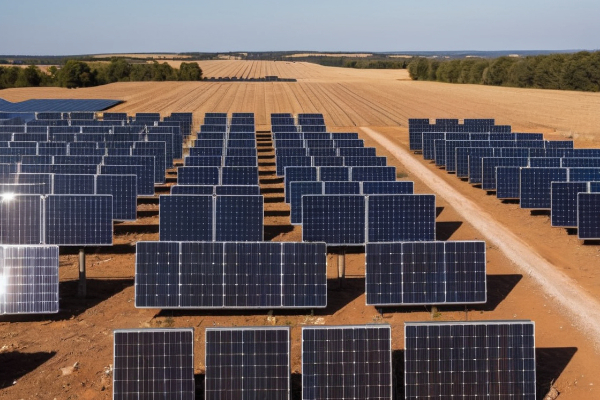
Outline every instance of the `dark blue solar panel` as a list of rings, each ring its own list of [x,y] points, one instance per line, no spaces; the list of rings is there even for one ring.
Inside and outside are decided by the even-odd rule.
[[[557,157],[541,157],[537,158],[529,158],[529,167],[536,168],[557,168],[561,167],[561,158]]]
[[[178,167],[177,182],[178,185],[216,185],[220,184],[220,169],[217,167],[186,167]]]
[[[305,156],[276,156],[276,174],[279,176],[283,176],[285,171],[285,167],[296,166],[305,166],[307,167],[312,166],[312,161],[311,157]]]
[[[0,148],[0,155],[36,155],[38,150],[34,147],[9,147],[7,148]]]
[[[291,147],[287,148],[276,148],[275,150],[275,154],[276,158],[281,157],[293,156],[298,157],[307,156],[307,149],[303,148],[304,147],[298,148],[294,148]],[[333,150],[335,149],[331,149],[329,150]]]
[[[498,199],[520,199],[520,173],[521,167],[504,167],[500,166],[496,168],[496,195]]]
[[[181,194],[198,195],[213,195],[215,186],[207,185],[173,185],[170,190],[170,194],[175,195]]]
[[[365,148],[338,148],[338,155],[344,157],[376,157],[376,148],[372,147],[367,147]]]
[[[379,306],[482,303],[486,303],[486,255],[485,242],[479,241],[467,242],[420,242],[386,243],[376,244],[372,243],[366,244],[366,304]]]
[[[569,181],[600,181],[600,168],[595,168],[591,167],[589,168],[568,168],[569,172]]]
[[[214,211],[213,196],[197,195],[175,195],[171,196],[161,195],[159,201],[159,236],[161,241],[209,241],[213,240],[213,215]]]
[[[321,308],[327,306],[327,252],[325,243],[281,243],[282,249],[282,276],[281,280],[282,290],[282,307],[302,308],[309,307]]]
[[[264,203],[263,196],[232,196],[218,196],[216,199],[216,229],[215,240],[220,241],[263,241],[263,215]]]
[[[353,140],[359,139],[358,133],[356,132],[332,132],[331,135],[334,140],[343,139],[355,139]]]
[[[290,191],[289,195],[290,199],[290,219],[292,225],[302,224],[302,196],[310,194],[323,194],[323,182],[311,181],[306,182],[304,181],[293,181],[290,185]]]
[[[328,182],[324,182],[324,190],[323,194],[329,195],[342,194],[349,194],[347,195],[356,194],[361,194],[361,182],[354,182],[350,181],[344,182],[326,181]]]
[[[251,328],[206,328],[206,369],[205,392],[204,398],[208,400],[225,399],[288,399],[290,395],[290,327],[259,327]]]
[[[456,172],[456,149],[460,147],[474,147],[470,140],[446,140],[445,149],[444,164],[438,164],[438,160],[436,157],[436,165],[444,165],[447,172]]]
[[[335,139],[334,142],[334,147],[341,148],[355,147],[362,148],[364,147],[364,140],[360,139]]]
[[[233,140],[229,139],[227,143],[227,147],[234,148],[256,148],[256,141],[254,140]]]
[[[579,193],[577,203],[577,216],[578,238],[585,240],[600,240],[600,193]]]
[[[341,399],[392,399],[392,366],[391,329],[389,325],[366,325],[362,326],[336,326],[302,327],[302,400]]]
[[[435,240],[435,224],[436,212],[434,195],[370,195],[368,199],[368,231],[367,242],[412,241],[430,241]]]
[[[319,181],[350,181],[351,167],[319,167]]]
[[[92,245],[96,246],[105,245],[112,245],[113,233],[113,207],[112,196],[108,195],[48,195],[45,200],[45,224],[46,230],[45,243],[60,245]]]
[[[53,164],[53,155],[36,155],[32,156],[28,155],[26,156],[0,156],[1,157],[11,157],[17,159],[17,161],[6,161],[12,163],[20,162],[18,161],[19,157],[22,164]]]
[[[334,141],[330,139],[307,139],[309,140],[305,140],[305,147],[309,149],[312,148],[333,148],[334,146]]]
[[[252,195],[256,196],[260,195],[260,187],[257,185],[220,185],[214,187],[215,195]]]
[[[497,167],[501,167],[505,166],[512,167],[524,167],[528,166],[529,158],[511,157],[485,157],[481,159],[482,163],[482,189],[487,190],[493,190],[497,189],[496,178],[497,173],[496,171]],[[517,189],[516,193],[518,194],[518,178],[517,181]]]
[[[593,193],[600,192],[600,182],[589,182],[590,187],[589,190],[589,191]]]
[[[566,182],[568,179],[568,170],[565,168],[522,168],[520,178],[520,207],[532,209],[551,209],[551,197],[550,190],[552,182]]]
[[[338,154],[338,150],[334,148],[312,148],[310,149],[306,149],[307,155],[313,157],[338,157],[337,152]]]
[[[206,147],[204,148],[191,148],[189,149],[189,153],[190,157],[209,156],[217,156],[221,157],[224,153],[224,151],[222,147]]]
[[[351,172],[351,180],[364,182],[369,181],[396,181],[396,168],[392,166],[385,166],[383,167],[352,167]]]
[[[135,174],[149,179],[151,183],[159,183],[164,182],[165,177],[155,173],[155,162],[153,156],[106,156],[102,158],[103,165],[119,165],[117,166],[125,165],[144,166],[144,169],[139,171],[143,174]],[[152,184],[152,193],[154,193],[154,188]],[[149,186],[147,191],[150,191]]]
[[[285,130],[281,131],[273,131],[272,138],[274,140],[299,140],[303,139],[303,134],[296,131],[295,125],[291,127],[286,127]]]
[[[479,321],[477,322],[405,322],[404,383],[405,399],[491,398],[536,400],[536,373],[534,325],[531,321]]]
[[[223,156],[187,156],[184,160],[184,166],[207,167],[221,167],[223,162]]]
[[[566,140],[564,141],[558,140],[560,141],[546,141],[545,144],[545,148],[549,149],[556,148],[572,149],[574,146],[574,142],[570,140]]]
[[[137,196],[154,196],[154,173],[153,168],[148,169],[147,166],[141,165],[102,165],[99,172],[103,175],[136,175],[137,179]]]
[[[180,254],[179,247],[179,243],[162,241],[160,242],[138,242],[136,246],[135,277],[135,307],[165,308],[177,307],[179,303],[179,260]]]
[[[443,140],[446,136],[446,132],[422,132],[422,143],[421,147],[424,160],[435,160],[435,148],[434,146],[435,140]]]
[[[228,156],[224,160],[224,166],[230,166],[245,167],[258,166],[258,161],[257,157]]]
[[[223,283],[224,271],[224,243],[194,242],[185,242],[181,244],[180,254],[179,285],[179,303],[176,305],[180,308],[218,308],[224,306],[224,287]]]
[[[588,184],[585,182],[552,182],[551,187],[551,225],[554,227],[564,227],[573,228],[577,226],[577,194],[583,192],[588,192]]]
[[[280,140],[274,140],[273,142],[273,146],[275,149],[290,148],[305,148],[304,141],[305,140],[299,139],[284,139]]]
[[[494,157],[497,149],[493,148],[481,148],[456,148],[457,154],[464,149],[469,150],[466,160],[466,169],[467,173],[465,175],[465,168],[464,159],[459,159],[458,156],[456,160],[457,168],[457,177],[467,177],[469,182],[473,184],[482,183],[483,179],[482,159],[485,157]],[[460,176],[459,173],[459,168],[460,170]]]
[[[259,185],[259,180],[258,167],[223,167],[221,173],[221,185]]]
[[[4,164],[0,164],[0,174],[10,174],[17,173],[18,169],[18,165],[16,163],[10,164],[2,163]]]
[[[361,195],[305,195],[302,199],[302,237],[305,242],[324,242],[330,245],[360,245],[365,243],[366,237],[366,197]]]
[[[239,146],[242,147],[253,147],[255,144],[255,135],[253,127],[245,128],[245,126],[243,131],[239,131],[240,126],[235,126],[237,127],[232,126],[229,135],[229,140],[249,140],[252,144],[249,146]]]
[[[5,195],[0,195],[0,244],[8,244],[21,245],[38,244],[42,243],[43,237],[43,210],[42,197],[38,195]]]
[[[227,148],[226,151],[225,155],[227,156],[236,157],[257,157],[258,152],[256,148]]]
[[[26,314],[57,313],[59,309],[59,279],[58,275],[59,259],[59,250],[57,246],[30,246],[0,246],[0,276],[2,276],[2,295],[0,299],[0,315],[11,314]]]
[[[436,140],[434,140],[434,155],[435,165],[438,166],[445,166],[446,164],[446,140],[440,139]]]
[[[320,167],[323,166],[344,166],[344,159],[343,157],[331,156],[315,156],[310,158],[312,158],[312,166]]]
[[[154,156],[155,181],[157,183],[165,183],[166,167],[166,143],[162,142],[134,142],[134,146],[131,150],[131,156]]]
[[[587,168],[594,167],[600,167],[600,158],[590,158],[586,157],[580,158],[565,158],[567,157],[561,159],[562,163],[560,166],[565,167]]]
[[[386,157],[344,157],[344,166],[351,166],[355,167],[362,166],[387,166],[387,161]]]
[[[410,181],[371,181],[367,182],[362,182],[362,194],[366,195],[377,194],[412,194],[414,189],[414,183]]]
[[[58,174],[55,174],[53,178],[53,194],[95,194],[95,176],[93,175]]]
[[[5,101],[0,103],[0,111],[11,112],[60,112],[83,111],[101,111],[115,106],[122,102],[122,100],[94,99],[32,99],[14,103]]]
[[[294,181],[318,181],[318,167],[286,167],[285,170],[284,184],[285,186],[285,202],[290,204],[290,183]]]
[[[308,140],[315,141],[328,140],[326,141],[332,140],[332,138],[331,133],[325,132],[318,132],[314,131],[316,132],[306,132],[302,133],[302,135],[303,139]],[[316,146],[307,146],[310,147],[322,147],[318,142]],[[326,145],[326,146],[323,147],[332,147],[333,146]]]
[[[97,175],[95,193],[100,194],[111,195],[113,204],[113,219],[121,221],[132,221],[137,219],[137,179],[136,175]]]

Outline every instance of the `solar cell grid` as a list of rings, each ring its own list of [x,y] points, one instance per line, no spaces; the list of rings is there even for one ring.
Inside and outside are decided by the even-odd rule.
[[[365,243],[366,237],[366,197],[361,195],[304,195],[302,199],[302,237],[305,242],[324,242],[330,245],[361,245]]]
[[[43,208],[42,197],[38,195],[9,195],[5,194],[0,197],[0,244],[25,245],[38,244],[43,243]]]
[[[568,170],[565,168],[521,168],[520,177],[520,207],[532,209],[551,209],[551,182],[566,182],[568,179]]]
[[[214,240],[213,229],[214,231],[214,211],[213,196],[197,195],[161,195],[159,198],[159,236],[161,241],[210,241]]]
[[[328,181],[324,183],[324,189],[323,194],[329,195],[344,194],[350,194],[348,195],[357,194],[361,194],[361,182],[351,182],[353,181],[343,182]]]
[[[600,240],[600,193],[579,193],[577,203],[577,216],[578,238],[585,240]]]
[[[520,171],[521,167],[506,167],[498,166],[496,169],[496,195],[498,199],[520,199]]]
[[[291,224],[294,225],[302,224],[302,196],[310,194],[323,194],[323,189],[324,183],[319,181],[310,181],[306,182],[302,181],[295,181],[290,183],[290,216]]]
[[[493,190],[497,189],[496,174],[496,168],[501,166],[524,167],[528,166],[529,158],[515,157],[484,157],[481,159],[482,165],[482,189],[487,190]],[[518,187],[517,192],[518,194]]]
[[[59,309],[59,300],[58,296],[59,288],[58,278],[59,256],[58,246],[33,246],[0,246],[0,315],[9,314],[28,314],[57,313]]]
[[[318,167],[318,177],[320,181],[350,181],[350,175],[352,170],[351,167],[344,167],[327,166],[323,167]]]
[[[367,225],[367,242],[412,241],[428,241],[435,240],[435,224],[436,212],[434,195],[372,195],[368,196]]]
[[[364,195],[379,194],[412,194],[414,189],[414,183],[410,181],[371,181],[367,182],[362,182],[362,192]]]
[[[137,398],[164,398],[182,400],[191,400],[195,398],[194,363],[194,332],[192,328],[163,329],[119,330],[114,330],[113,395],[114,400]]]
[[[554,227],[565,227],[572,228],[577,227],[577,194],[583,192],[588,192],[588,182],[551,182],[551,225]]]
[[[351,180],[364,182],[369,181],[396,181],[396,168],[392,166],[385,166],[381,167],[351,167]]]
[[[390,325],[364,325],[362,326],[336,326],[302,327],[302,398],[306,400],[313,399],[392,399],[391,330]]]
[[[95,182],[95,194],[111,195],[113,204],[113,220],[124,221],[134,221],[137,217],[137,177],[134,175],[107,175],[97,175]]]
[[[219,196],[216,198],[215,219],[215,240],[220,241],[262,241],[263,239],[264,200],[263,196]]]
[[[405,348],[404,371],[405,395],[406,399],[468,397],[536,399],[536,391],[534,323],[529,321],[479,321],[477,322],[405,322]]]
[[[205,396],[206,400],[226,398],[248,399],[263,398],[277,400],[289,399],[290,393],[290,327],[246,327],[242,328],[206,328],[206,341],[205,361],[206,369]]]
[[[285,203],[290,203],[290,186],[291,182],[296,181],[318,181],[318,171],[317,167],[286,167],[284,171],[285,199]]]
[[[227,166],[221,168],[221,184],[224,185],[254,185],[254,186],[259,184],[259,176],[258,167],[243,167],[233,166],[229,167]]]

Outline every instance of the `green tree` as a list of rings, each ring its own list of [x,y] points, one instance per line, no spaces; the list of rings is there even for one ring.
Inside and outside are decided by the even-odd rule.
[[[112,83],[112,82],[129,81],[131,72],[131,64],[122,58],[113,58],[107,68],[106,75],[107,82]]]
[[[496,86],[506,85],[508,82],[508,78],[509,70],[513,64],[517,61],[515,58],[509,57],[499,57],[491,63],[483,77],[483,83],[487,85],[498,85]]]
[[[15,84],[16,87],[38,87],[42,81],[42,74],[39,68],[35,65],[31,65],[26,68],[20,68],[19,75]]]
[[[539,61],[534,70],[534,87],[549,89],[561,89],[561,83],[563,66],[565,55],[561,54],[553,54],[546,56],[539,56]]]
[[[84,62],[76,60],[68,60],[62,68],[57,73],[57,81],[60,86],[70,88],[87,87],[96,85],[96,72],[91,70],[88,64]]]
[[[0,67],[0,89],[7,88],[14,88],[20,73],[20,67]]]
[[[197,62],[193,62],[189,63],[182,62],[179,69],[178,80],[183,81],[198,81],[202,79],[202,71]]]

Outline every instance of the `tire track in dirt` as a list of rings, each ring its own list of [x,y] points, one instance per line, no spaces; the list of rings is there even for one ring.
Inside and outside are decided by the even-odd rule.
[[[563,309],[563,314],[572,320],[593,342],[597,350],[600,349],[600,302],[581,289],[575,281],[560,272],[540,255],[524,243],[508,229],[498,222],[494,218],[473,202],[466,198],[444,181],[428,170],[417,161],[412,154],[394,143],[378,132],[368,127],[361,127],[362,131],[384,147],[403,163],[409,172],[417,177],[439,195],[443,197],[455,210],[490,242],[496,246],[527,275],[531,277],[537,282],[550,298],[556,300]]]

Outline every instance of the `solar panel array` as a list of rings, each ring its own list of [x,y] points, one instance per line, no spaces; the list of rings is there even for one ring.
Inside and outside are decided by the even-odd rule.
[[[302,328],[302,396],[303,400],[344,399],[392,399],[392,368],[391,329],[389,325],[357,325],[353,326],[306,326]]]
[[[206,376],[205,383],[205,399],[265,399],[284,400],[290,398],[290,327],[244,327],[242,328],[206,328],[205,357]]]
[[[1,245],[0,250],[0,315],[13,314],[28,314],[57,313],[59,309],[58,299],[59,283],[58,271],[59,263],[59,251],[57,246],[37,246],[33,245],[19,246],[13,246]]]
[[[534,323],[529,321],[478,321],[474,322],[405,322],[404,365],[405,399],[485,398],[506,399],[510,398],[529,399],[536,399],[536,387]]]
[[[326,247],[323,243],[225,242],[138,242],[136,250],[135,295],[136,307],[149,308],[195,308],[199,309],[220,308],[242,309],[247,308],[324,308],[327,303]]]
[[[113,391],[113,399],[166,399],[191,400],[195,399],[194,362],[194,330],[190,328],[178,329],[120,329],[114,331]]]
[[[600,236],[591,225],[581,228],[589,221],[595,221],[596,216],[593,205],[584,202],[590,214],[577,218],[580,212],[577,198],[580,192],[584,198],[594,202],[592,182],[600,181],[600,149],[576,149],[572,140],[549,141],[544,139],[543,134],[512,133],[508,126],[506,132],[494,132],[493,119],[479,125],[488,127],[482,130],[466,128],[472,121],[460,128],[457,120],[439,120],[433,125],[428,120],[410,119],[409,125],[410,149],[421,152],[425,159],[435,160],[436,164],[443,167],[449,172],[456,172],[457,177],[463,178],[487,191],[494,191],[499,200],[519,200],[520,208],[551,211],[552,226],[578,229],[580,239],[594,239]]]

